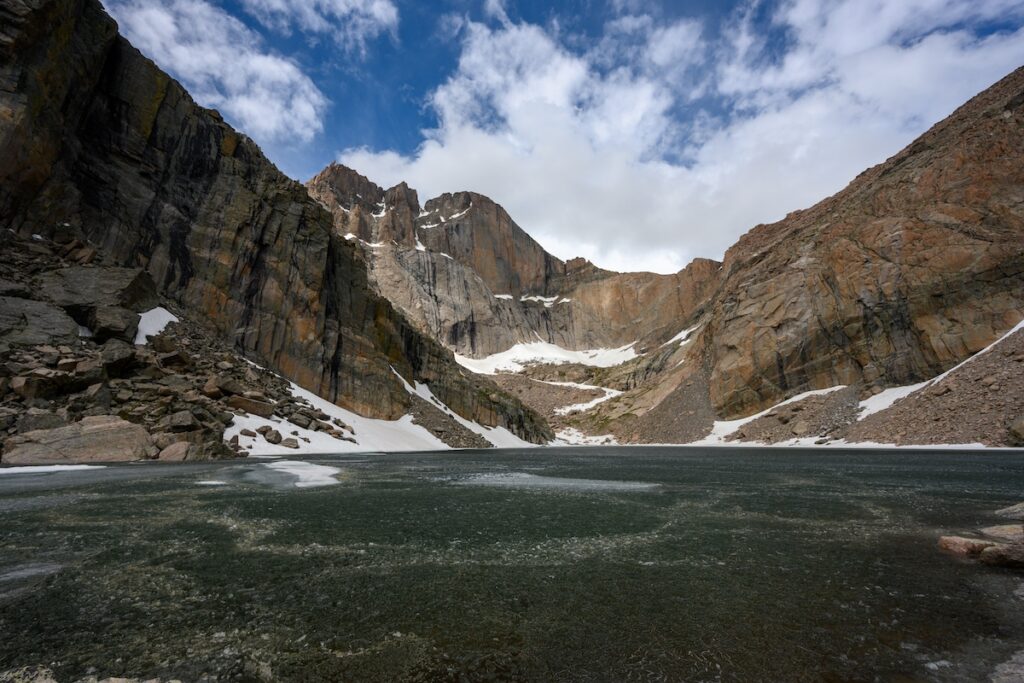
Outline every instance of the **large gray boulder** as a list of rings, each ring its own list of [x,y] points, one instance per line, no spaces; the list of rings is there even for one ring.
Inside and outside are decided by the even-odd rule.
[[[4,465],[36,465],[128,461],[152,457],[158,453],[146,428],[112,415],[101,415],[84,418],[80,421],[64,427],[32,431],[10,438],[0,462]]]
[[[0,296],[0,348],[12,345],[56,345],[70,343],[78,339],[79,325],[62,310],[46,303],[21,298]]]
[[[74,266],[47,272],[39,276],[39,294],[64,309],[73,317],[83,324],[89,324],[91,315],[99,308],[120,308],[139,313],[153,308],[158,305],[157,291],[151,276],[141,268],[99,267]]]

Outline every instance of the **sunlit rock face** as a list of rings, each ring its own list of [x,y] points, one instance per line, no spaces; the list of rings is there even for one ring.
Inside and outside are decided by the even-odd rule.
[[[542,340],[569,349],[612,348],[635,342],[640,346],[669,337],[705,300],[716,284],[719,263],[699,258],[678,274],[618,273],[603,270],[580,258],[564,262],[548,253],[517,224],[502,207],[483,195],[470,192],[446,193],[419,206],[416,192],[403,184],[386,191],[344,166],[332,164],[306,184],[311,194],[333,213],[336,233],[360,244],[370,267],[371,284],[424,331],[459,354],[476,357],[498,353],[520,343]]]
[[[469,192],[445,194],[410,212],[399,199],[382,201],[366,229],[355,208],[335,213],[336,231],[360,235],[374,287],[425,332],[460,354],[480,358],[526,342],[549,342],[567,349],[615,348],[634,342],[642,357],[606,379],[627,393],[597,410],[613,425],[623,416],[635,421],[620,434],[628,441],[655,432],[662,441],[693,436],[693,425],[679,414],[723,417],[749,415],[804,391],[851,385],[861,398],[883,388],[929,379],[988,345],[1024,317],[1024,117],[1024,71],[1018,70],[976,97],[894,157],[860,175],[842,192],[774,224],[756,226],[728,251],[723,263],[698,259],[675,275],[607,272],[580,258],[564,262],[546,253],[491,199]],[[326,201],[358,183],[346,178],[333,188],[330,177],[359,175],[334,166],[309,185],[312,194]],[[698,328],[685,350],[663,349],[662,344],[683,329]],[[389,191],[370,187],[362,196],[415,196],[401,185]]]
[[[451,353],[418,330],[370,287],[361,250],[336,232],[331,213],[310,197],[304,187],[282,175],[249,138],[228,126],[217,112],[198,107],[182,87],[118,35],[116,25],[97,1],[43,0],[28,3],[0,0],[0,226],[26,235],[73,231],[90,241],[114,264],[145,268],[161,291],[230,340],[240,351],[325,398],[368,416],[394,418],[407,412],[411,399],[394,372],[429,383],[436,395],[456,411],[483,424],[505,426],[522,437],[539,442],[551,436],[543,420],[485,380],[471,376],[454,363]],[[416,193],[395,192],[388,196],[412,213]],[[370,189],[367,204],[384,200]],[[391,239],[403,237],[382,226]]]
[[[797,392],[841,384],[902,385],[932,377],[988,345],[1024,317],[1024,192],[1024,70],[1019,69],[973,99],[891,159],[862,173],[845,190],[805,211],[795,212],[778,223],[755,227],[725,254],[723,280],[704,331],[705,348],[713,366],[710,385],[713,404],[724,414],[746,413]]]

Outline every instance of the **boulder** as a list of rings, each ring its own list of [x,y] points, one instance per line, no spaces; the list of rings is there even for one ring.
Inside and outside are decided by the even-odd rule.
[[[102,346],[100,351],[102,364],[109,377],[122,377],[130,374],[131,370],[136,363],[135,351],[128,343],[119,339],[108,339]]]
[[[158,305],[156,286],[149,274],[141,268],[99,267],[84,267],[74,266],[44,273],[39,278],[39,290],[42,295],[67,311],[75,318],[81,321],[87,318],[92,311],[100,307],[116,307],[139,313],[153,308]]]
[[[176,432],[185,432],[194,430],[200,426],[194,415],[188,410],[181,410],[165,417],[159,422],[158,427],[161,431]]]
[[[1024,520],[1024,502],[1000,509],[995,512],[996,515],[1012,519]]]
[[[79,336],[79,325],[62,310],[43,302],[14,297],[0,296],[0,345],[28,345],[73,343]]]
[[[162,461],[183,461],[187,459],[193,445],[185,441],[180,441],[169,445],[162,449],[157,458]]]
[[[976,557],[986,549],[996,545],[994,541],[956,536],[944,536],[939,539],[938,544],[939,548],[945,551],[955,555],[967,557]]]
[[[1024,414],[1014,420],[1009,427],[1009,441],[1011,446],[1024,446]]]
[[[221,377],[219,376],[212,379],[218,389],[225,395],[243,395],[248,389],[239,381],[229,377]]]
[[[273,415],[275,406],[270,403],[253,399],[238,395],[232,395],[225,401],[229,407],[262,417],[267,418]]]
[[[284,438],[280,443],[281,446],[293,449],[299,449],[299,444],[296,438],[292,437]]]
[[[23,433],[39,430],[53,429],[66,426],[67,421],[52,411],[34,408],[30,408],[21,415],[17,422],[17,426],[18,432]]]
[[[267,442],[273,444],[280,444],[284,438],[282,436],[277,430],[271,429],[264,434],[264,437]]]
[[[108,339],[118,339],[127,342],[134,342],[140,318],[138,314],[126,308],[111,306],[99,306],[94,308],[89,312],[87,325],[90,329],[96,342],[101,343]]]
[[[1016,543],[1008,544],[996,544],[986,548],[979,554],[979,560],[986,565],[1013,568],[1024,568],[1024,544]]]
[[[155,454],[155,449],[148,433],[143,427],[112,415],[85,417],[79,422],[59,428],[32,431],[8,439],[5,452],[0,460],[4,465],[33,465],[125,461],[147,458]]]

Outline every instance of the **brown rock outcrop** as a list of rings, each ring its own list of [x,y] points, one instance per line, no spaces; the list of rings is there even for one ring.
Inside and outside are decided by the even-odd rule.
[[[2,459],[4,465],[41,465],[96,462],[129,461],[152,457],[157,452],[146,429],[114,415],[89,416],[73,424],[53,429],[31,431],[10,439]]]
[[[83,249],[124,267],[145,269],[162,293],[208,323],[241,352],[333,402],[372,417],[396,417],[407,412],[411,400],[392,370],[430,385],[435,394],[463,416],[488,425],[500,425],[529,440],[544,441],[551,436],[543,420],[485,380],[465,374],[441,346],[422,335],[368,286],[365,265],[357,249],[334,231],[330,214],[266,160],[253,142],[224,123],[218,113],[198,107],[182,88],[117,34],[116,26],[96,0],[40,0],[30,3],[0,0],[0,93],[0,229],[46,236],[71,231],[83,238]]]
[[[370,271],[370,281],[375,290],[390,301],[420,329],[458,353],[476,358],[503,351],[518,343],[541,340],[570,349],[604,348],[663,341],[680,331],[677,327],[705,303],[716,285],[720,263],[699,258],[677,274],[617,273],[603,270],[580,258],[565,263],[548,253],[512,220],[502,207],[483,195],[463,191],[429,200],[421,213],[415,192],[402,184],[385,192],[351,169],[333,163],[306,184],[311,194],[333,212],[336,233],[359,239]],[[371,206],[364,197],[382,198]]]
[[[706,352],[712,360],[711,394],[715,406],[722,416],[748,414],[798,392],[841,384],[904,385],[932,377],[990,343],[1024,317],[1024,217],[1019,211],[1024,175],[1024,69],[1019,69],[970,101],[894,157],[858,176],[845,190],[807,210],[795,212],[776,224],[755,227],[725,254],[722,284],[703,331]]]

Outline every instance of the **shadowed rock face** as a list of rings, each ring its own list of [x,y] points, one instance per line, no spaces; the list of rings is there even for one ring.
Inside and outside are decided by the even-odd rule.
[[[710,384],[712,400],[721,415],[747,414],[797,392],[840,384],[903,385],[930,378],[992,342],[1024,315],[1024,71],[1019,69],[972,100],[889,160],[863,173],[839,194],[777,223],[755,227],[727,252],[723,267],[724,279],[702,339],[713,366]]]
[[[0,159],[0,228],[49,236],[66,229],[81,233],[117,265],[145,268],[161,291],[231,340],[239,350],[328,399],[368,416],[393,418],[406,412],[411,400],[391,369],[429,384],[439,398],[465,416],[489,425],[502,425],[530,440],[546,439],[550,433],[543,421],[485,380],[468,376],[439,344],[423,336],[370,288],[360,251],[335,232],[330,214],[266,160],[253,142],[224,123],[218,113],[197,107],[185,91],[117,34],[116,26],[95,0],[0,0]],[[368,202],[381,201],[370,187]]]

